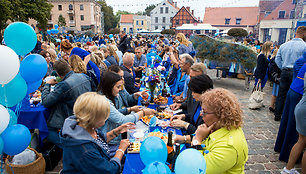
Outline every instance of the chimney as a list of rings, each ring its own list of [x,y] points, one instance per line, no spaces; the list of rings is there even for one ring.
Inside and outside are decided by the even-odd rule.
[[[200,22],[200,17],[198,17],[198,22]]]
[[[188,6],[186,8],[190,13],[190,7]]]
[[[192,15],[194,15],[194,10],[192,10]]]
[[[174,2],[175,7],[177,7],[177,2]]]

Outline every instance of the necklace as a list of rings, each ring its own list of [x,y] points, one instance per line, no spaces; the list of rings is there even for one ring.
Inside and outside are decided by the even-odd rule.
[[[93,128],[92,127],[93,133],[93,138],[96,139],[97,139],[97,135],[98,137],[96,130]]]

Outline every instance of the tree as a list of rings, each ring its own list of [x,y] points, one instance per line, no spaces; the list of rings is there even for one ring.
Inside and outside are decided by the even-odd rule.
[[[171,29],[163,29],[165,30],[161,31],[161,34],[165,34],[174,35],[175,33],[175,31]]]
[[[227,34],[230,36],[237,37],[245,37],[249,34],[248,33],[245,29],[241,28],[231,28],[228,32]]]
[[[20,21],[28,23],[29,19],[31,18],[37,21],[39,25],[40,28],[44,30],[46,29],[47,22],[49,17],[50,17],[50,13],[53,6],[52,4],[48,3],[48,1],[46,0],[34,0],[36,1],[30,0],[1,0],[0,3],[1,12],[0,17],[0,29],[2,33],[7,24],[5,23],[9,20],[13,21],[12,22],[16,21]]]
[[[119,28],[113,28],[109,30],[108,33],[109,34],[119,34],[120,30]]]
[[[64,26],[65,27],[66,26],[66,22],[65,18],[61,15],[59,15],[58,19],[58,23],[59,27],[63,27]]]
[[[147,7],[146,8],[144,12],[144,15],[150,16],[151,11],[156,7],[153,3],[152,5],[150,5]]]
[[[98,0],[97,2],[102,6],[101,9],[101,10],[104,14],[104,31],[108,32],[111,28],[115,28],[117,25],[119,20],[116,17],[113,12],[113,8],[111,6],[107,6],[106,1],[104,0]]]

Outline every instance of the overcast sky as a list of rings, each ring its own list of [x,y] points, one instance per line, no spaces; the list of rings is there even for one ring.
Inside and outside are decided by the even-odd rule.
[[[179,8],[183,6],[190,6],[192,11],[193,9],[195,13],[195,17],[200,17],[202,21],[203,20],[205,9],[205,7],[241,7],[258,6],[259,0],[177,0],[178,6]],[[151,4],[157,4],[161,2],[163,0],[106,0],[107,4],[108,5],[112,6],[115,12],[115,13],[119,10],[123,10],[135,13],[136,12],[140,11],[144,11],[145,8]]]

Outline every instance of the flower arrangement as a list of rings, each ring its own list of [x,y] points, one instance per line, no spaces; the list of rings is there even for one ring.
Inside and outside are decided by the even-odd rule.
[[[147,71],[146,76],[147,76],[145,81],[146,81],[147,86],[149,89],[151,96],[150,102],[154,103],[153,102],[154,96],[154,91],[159,88],[155,88],[159,86],[160,86],[161,79],[160,79],[161,77],[160,72],[156,69],[150,69],[150,67]]]

